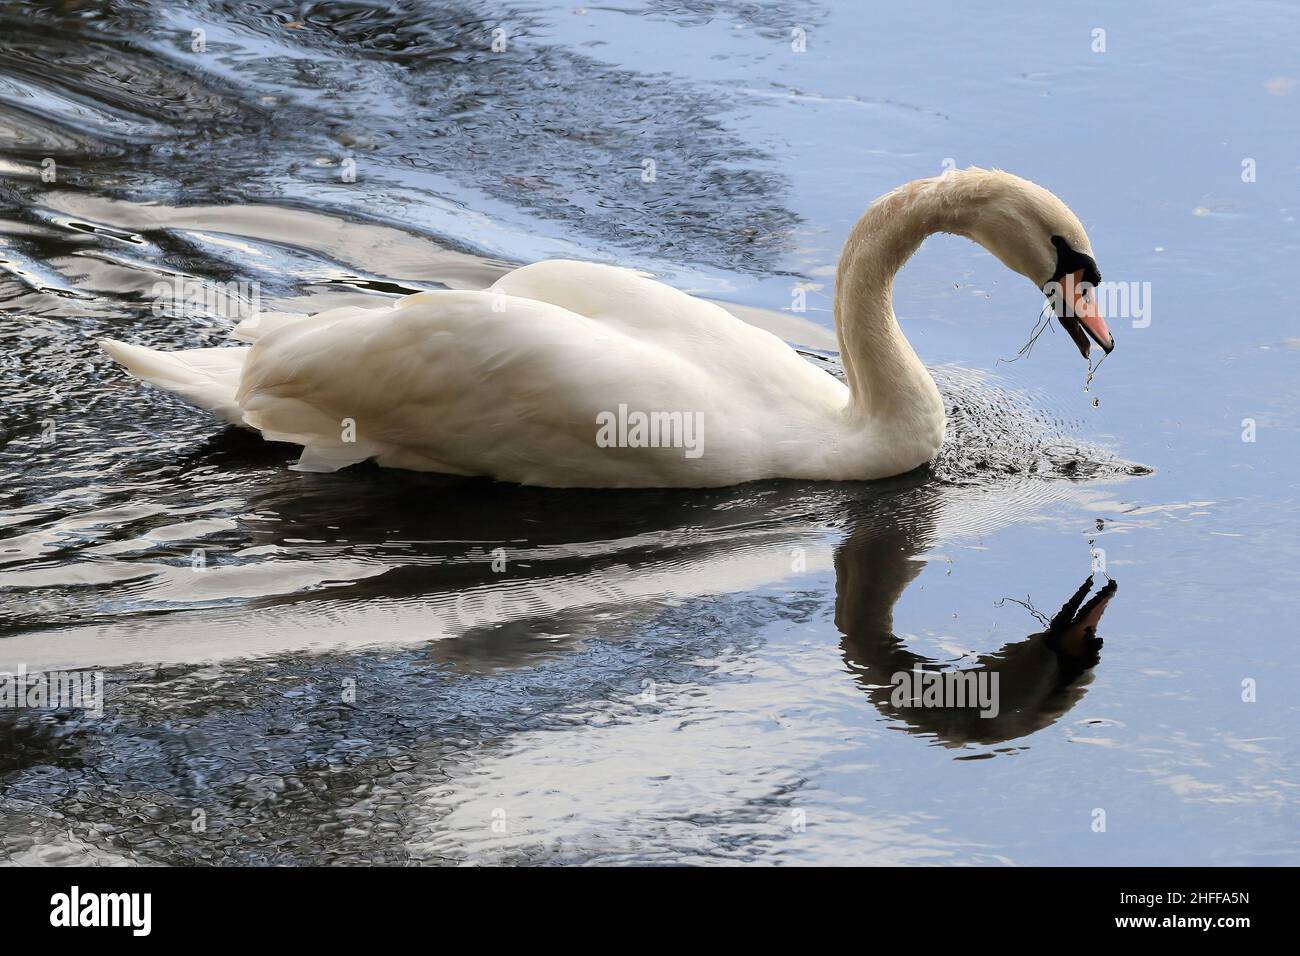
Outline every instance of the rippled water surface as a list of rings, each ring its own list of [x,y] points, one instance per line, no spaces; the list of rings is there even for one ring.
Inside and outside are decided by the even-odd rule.
[[[1300,863],[1295,627],[1300,531],[1296,489],[1300,343],[1290,309],[1300,204],[1300,21],[1287,3],[1103,5],[1096,9],[638,0],[586,7],[528,3],[3,2],[0,12],[0,670],[94,669],[106,675],[105,714],[0,708],[0,858],[11,862],[184,863]],[[297,450],[233,431],[124,375],[93,346],[101,335],[173,349],[225,344],[230,302],[157,310],[157,282],[255,283],[262,308],[302,312],[433,288],[483,288],[511,265],[559,255],[636,265],[778,331],[834,373],[830,286],[840,242],[874,196],[946,164],[1000,166],[1052,187],[1084,218],[1106,279],[1151,284],[1150,321],[1112,320],[1118,346],[1092,380],[1064,334],[1045,332],[1029,358],[1007,363],[1029,337],[1042,297],[963,239],[933,238],[898,279],[895,307],[950,405],[949,444],[930,469],[886,482],[837,486],[778,482],[704,491],[558,492],[359,467],[328,476],[288,472]],[[889,675],[919,667],[998,672],[1003,706],[996,717],[891,706]]]

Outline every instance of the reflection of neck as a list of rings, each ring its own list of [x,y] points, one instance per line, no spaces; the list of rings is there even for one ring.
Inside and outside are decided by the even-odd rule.
[[[929,547],[934,530],[934,510],[939,500],[934,495],[925,495],[913,501],[893,496],[883,497],[881,515],[863,516],[835,553],[836,591],[836,626],[849,639],[859,636],[873,641],[878,636],[892,636],[894,606],[908,586],[924,568],[924,562],[916,559]],[[889,513],[896,508],[899,514]]]
[[[971,210],[960,186],[963,177],[956,175],[916,181],[889,193],[872,204],[853,228],[845,244],[838,267],[835,306],[836,331],[855,413],[876,418],[919,413],[942,414],[942,404],[936,386],[898,325],[892,306],[892,279],[928,235],[938,232],[965,233]]]
[[[911,649],[895,631],[893,607],[925,566],[915,558],[933,545],[936,500],[926,499],[916,502],[887,496],[881,500],[888,508],[873,520],[859,518],[858,526],[847,536],[835,553],[836,591],[835,623],[842,636],[843,657],[881,713],[901,721],[912,732],[931,735],[946,746],[999,742],[1024,737],[1052,723],[1079,700],[1092,676],[1086,667],[1066,672],[1061,657],[1040,633],[1007,643],[997,651],[961,661],[963,669],[999,674],[997,717],[983,718],[976,707],[895,707],[891,701],[895,674],[953,669],[953,661],[930,658]]]

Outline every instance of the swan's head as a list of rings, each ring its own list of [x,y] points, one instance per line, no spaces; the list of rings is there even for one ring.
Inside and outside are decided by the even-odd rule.
[[[1061,326],[1069,333],[1085,358],[1090,354],[1089,336],[1108,354],[1114,347],[1114,340],[1099,309],[1095,290],[1101,278],[1087,234],[1075,214],[1055,194],[1029,181],[1001,171],[969,170],[960,173],[962,189],[974,194],[966,221],[966,233],[994,254],[1007,267],[1029,278],[1046,296]]]

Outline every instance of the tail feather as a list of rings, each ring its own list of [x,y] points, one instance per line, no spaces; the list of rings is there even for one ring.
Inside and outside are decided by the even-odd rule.
[[[133,376],[179,396],[231,424],[244,425],[243,413],[236,400],[241,371],[249,347],[195,349],[176,352],[163,352],[104,338],[97,343],[109,356],[122,365]]]

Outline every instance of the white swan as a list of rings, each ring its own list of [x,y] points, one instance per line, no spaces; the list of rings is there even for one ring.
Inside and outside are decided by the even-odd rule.
[[[972,168],[910,183],[876,200],[851,231],[839,263],[834,311],[847,386],[806,361],[776,336],[745,323],[721,308],[626,269],[572,261],[546,261],[514,270],[485,291],[425,291],[377,308],[341,308],[310,316],[265,314],[237,325],[234,334],[252,346],[163,352],[104,339],[100,345],[133,375],[185,398],[226,421],[258,430],[265,438],[304,446],[298,470],[331,471],[372,457],[381,466],[467,475],[552,487],[720,486],[760,479],[860,480],[902,474],[934,458],[944,437],[944,408],[935,384],[900,329],[892,309],[892,277],[930,233],[967,235],[1052,296],[1058,317],[1087,356],[1089,333],[1108,353],[1114,343],[1088,289],[1100,279],[1083,226],[1064,204],[1044,188],[1006,173]]]

